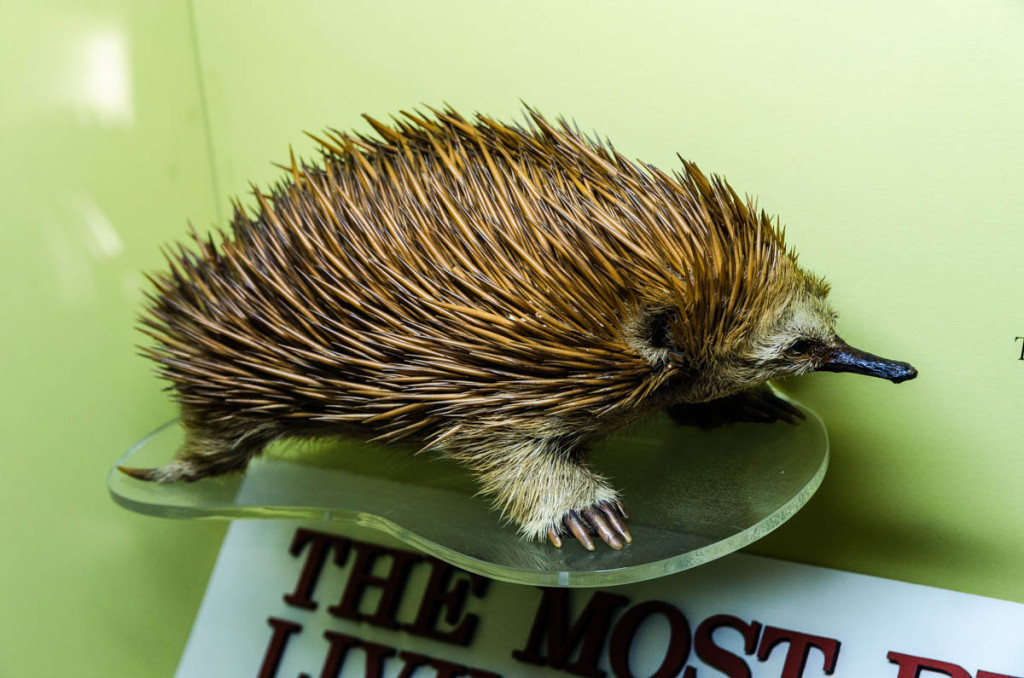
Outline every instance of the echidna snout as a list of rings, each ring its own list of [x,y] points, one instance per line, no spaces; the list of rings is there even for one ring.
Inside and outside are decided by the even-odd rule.
[[[894,383],[899,383],[916,378],[918,370],[908,363],[891,360],[851,347],[844,340],[838,339],[832,346],[824,347],[820,358],[821,364],[817,367],[817,371],[842,372],[847,372],[887,379]]]

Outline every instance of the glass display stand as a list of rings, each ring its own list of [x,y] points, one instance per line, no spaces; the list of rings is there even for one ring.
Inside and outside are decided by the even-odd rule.
[[[790,400],[808,416],[801,424],[733,424],[709,432],[674,424],[664,414],[609,439],[595,450],[591,462],[620,492],[630,517],[627,524],[635,540],[621,551],[614,551],[598,540],[592,553],[570,538],[562,548],[520,540],[514,527],[503,522],[463,468],[435,456],[341,440],[278,443],[244,472],[190,483],[158,484],[136,480],[118,471],[115,466],[150,467],[166,464],[178,449],[184,435],[177,422],[167,423],[137,443],[119,460],[108,476],[108,487],[116,503],[139,513],[176,518],[301,518],[350,523],[374,528],[454,565],[494,579],[532,585],[580,587],[622,584],[668,575],[726,555],[766,535],[788,519],[808,501],[824,478],[828,460],[828,438],[822,420],[812,411]]]

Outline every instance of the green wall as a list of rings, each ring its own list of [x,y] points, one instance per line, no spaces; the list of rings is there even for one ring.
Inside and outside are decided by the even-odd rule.
[[[0,226],[3,234],[0,262],[2,396],[0,444],[5,462],[0,487],[4,557],[0,558],[0,596],[4,610],[0,627],[0,676],[169,676],[179,657],[224,531],[224,525],[153,520],[121,510],[110,500],[103,480],[112,461],[148,428],[175,415],[159,382],[133,348],[141,340],[132,323],[144,289],[141,271],[160,266],[159,245],[180,235],[188,218],[205,225],[214,218],[215,204],[187,4],[89,1],[74,4],[27,2],[5,7],[0,29]]]
[[[833,465],[818,495],[799,515],[751,551],[1024,602],[1018,563],[1024,561],[1023,361],[1018,336],[1024,335],[1024,6],[1015,0],[972,2],[656,2],[239,2],[232,0],[155,3],[85,0],[72,4],[16,2],[0,28],[0,168],[3,403],[0,434],[6,460],[0,491],[7,556],[0,563],[5,608],[0,675],[167,675],[177,663],[224,525],[143,518],[117,508],[107,497],[103,478],[110,464],[130,443],[174,413],[149,365],[135,354],[133,321],[144,287],[140,271],[160,267],[159,246],[181,235],[189,219],[204,228],[227,210],[227,198],[278,176],[270,163],[312,148],[300,131],[363,125],[358,116],[441,102],[506,118],[518,115],[520,99],[608,136],[625,154],[675,168],[677,152],[718,173],[782,218],[804,264],[830,278],[842,332],[852,344],[916,364],[921,378],[899,386],[845,375],[812,375],[783,385],[822,414],[833,436]]]

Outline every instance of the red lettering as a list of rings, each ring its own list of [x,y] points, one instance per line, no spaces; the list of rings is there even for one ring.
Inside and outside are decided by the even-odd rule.
[[[327,630],[324,634],[330,645],[327,657],[319,678],[338,678],[345,667],[345,663],[351,649],[358,648],[364,651],[366,657],[363,675],[367,678],[383,678],[386,660],[396,654],[395,648]],[[456,678],[463,676],[470,678],[502,678],[498,674],[469,667],[410,651],[402,651],[397,654],[403,664],[396,678],[412,678],[422,666],[434,669],[434,678]],[[308,674],[302,673],[298,678],[310,678]]]
[[[360,644],[360,640],[352,636],[330,631],[326,631],[323,636],[329,641],[329,650],[319,678],[337,678],[345,662],[349,649]],[[368,669],[366,675],[373,676]],[[380,676],[380,670],[376,675]]]
[[[468,667],[466,674],[467,678],[501,678],[500,675],[492,672]]]
[[[652,615],[660,614],[668,620],[670,628],[670,637],[664,658],[660,666],[649,678],[676,678],[685,664],[691,650],[691,633],[687,619],[679,609],[669,603],[654,600],[641,603],[629,609],[617,623],[611,637],[609,652],[610,665],[616,678],[634,678],[629,663],[630,652],[637,632],[641,624]]]
[[[436,673],[435,678],[455,678],[462,675],[466,672],[466,667],[454,663],[439,659],[431,659],[427,662],[430,667],[435,669]]]
[[[963,667],[952,663],[894,652],[889,652],[887,656],[891,663],[895,663],[899,666],[898,678],[903,678],[908,675],[912,678],[918,678],[922,671],[939,673],[950,678],[970,678],[970,673]],[[975,678],[1019,678],[1006,674],[996,673],[979,669]]]
[[[486,593],[489,580],[478,575],[466,573],[435,558],[428,558],[431,568],[431,573],[414,622],[404,627],[409,633],[419,636],[454,644],[466,646],[470,644],[479,620],[478,615],[472,614],[463,615],[468,595],[480,598]],[[443,620],[452,629],[444,630],[437,628],[443,611]]]
[[[750,668],[744,659],[714,643],[714,632],[720,629],[727,628],[740,632],[744,641],[744,652],[749,656],[755,652],[762,625],[754,620],[748,624],[733,615],[715,615],[704,620],[697,628],[694,638],[695,652],[700,659],[710,667],[719,670],[729,678],[751,678]]]
[[[365,620],[368,624],[389,629],[398,629],[399,625],[395,619],[397,608],[408,579],[411,567],[422,558],[418,554],[394,549],[388,549],[375,545],[351,540],[350,545],[356,552],[356,557],[349,575],[345,590],[339,603],[328,608],[328,612],[335,617],[357,621]],[[377,587],[381,589],[381,595],[374,613],[368,616],[359,611],[360,604],[368,587]],[[382,554],[391,557],[391,566],[383,577],[372,574],[373,567]]]
[[[381,678],[384,673],[384,661],[395,654],[395,649],[385,645],[370,642],[365,640],[361,640],[360,645],[366,655],[366,663],[364,675],[368,678]]]
[[[890,663],[898,664],[898,671],[897,678],[919,678],[922,671],[926,671],[939,673],[950,678],[971,678],[970,674],[962,667],[955,664],[894,652],[890,652],[886,655]]]
[[[498,674],[471,668],[443,660],[432,658],[421,654],[408,651],[401,651],[398,656],[403,660],[404,664],[401,672],[396,678],[410,678],[417,669],[423,666],[428,666],[436,671],[435,678],[456,678],[464,675],[468,678],[502,678]]]
[[[618,608],[628,604],[630,600],[624,596],[599,591],[593,593],[586,607],[573,624],[569,626],[571,594],[569,589],[550,589],[542,589],[542,596],[525,648],[513,652],[512,657],[520,661],[541,666],[548,665],[572,674],[589,678],[603,678],[606,673],[598,668],[599,657],[609,630],[613,613]],[[578,658],[574,661],[568,660],[579,647]],[[543,649],[546,640],[546,655]]]
[[[258,678],[274,678],[281,663],[286,646],[292,634],[300,632],[302,628],[300,624],[286,620],[273,617],[268,617],[268,623],[273,628],[271,639],[258,674]]]
[[[398,656],[403,660],[403,667],[397,678],[410,678],[418,668],[426,664],[429,658],[425,655],[408,651],[401,651]]]
[[[760,661],[766,661],[775,647],[782,643],[788,643],[789,647],[782,673],[780,678],[802,678],[812,648],[820,651],[823,655],[823,670],[826,675],[833,675],[840,650],[840,642],[835,639],[827,638],[769,626],[764,629],[757,655]]]
[[[311,530],[300,528],[296,532],[290,547],[290,553],[297,558],[309,543],[310,547],[294,592],[284,595],[284,601],[291,606],[309,610],[316,609],[317,604],[311,597],[321,574],[328,555],[333,546],[335,550],[335,562],[339,565],[343,565],[348,554],[348,540],[340,537]]]

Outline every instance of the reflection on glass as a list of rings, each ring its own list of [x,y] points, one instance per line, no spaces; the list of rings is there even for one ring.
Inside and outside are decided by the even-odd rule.
[[[134,118],[129,48],[127,35],[113,26],[94,30],[81,35],[74,49],[73,62],[69,64],[75,83],[70,91],[74,93],[75,103],[81,113],[95,118],[96,122],[107,125],[130,125]]]

